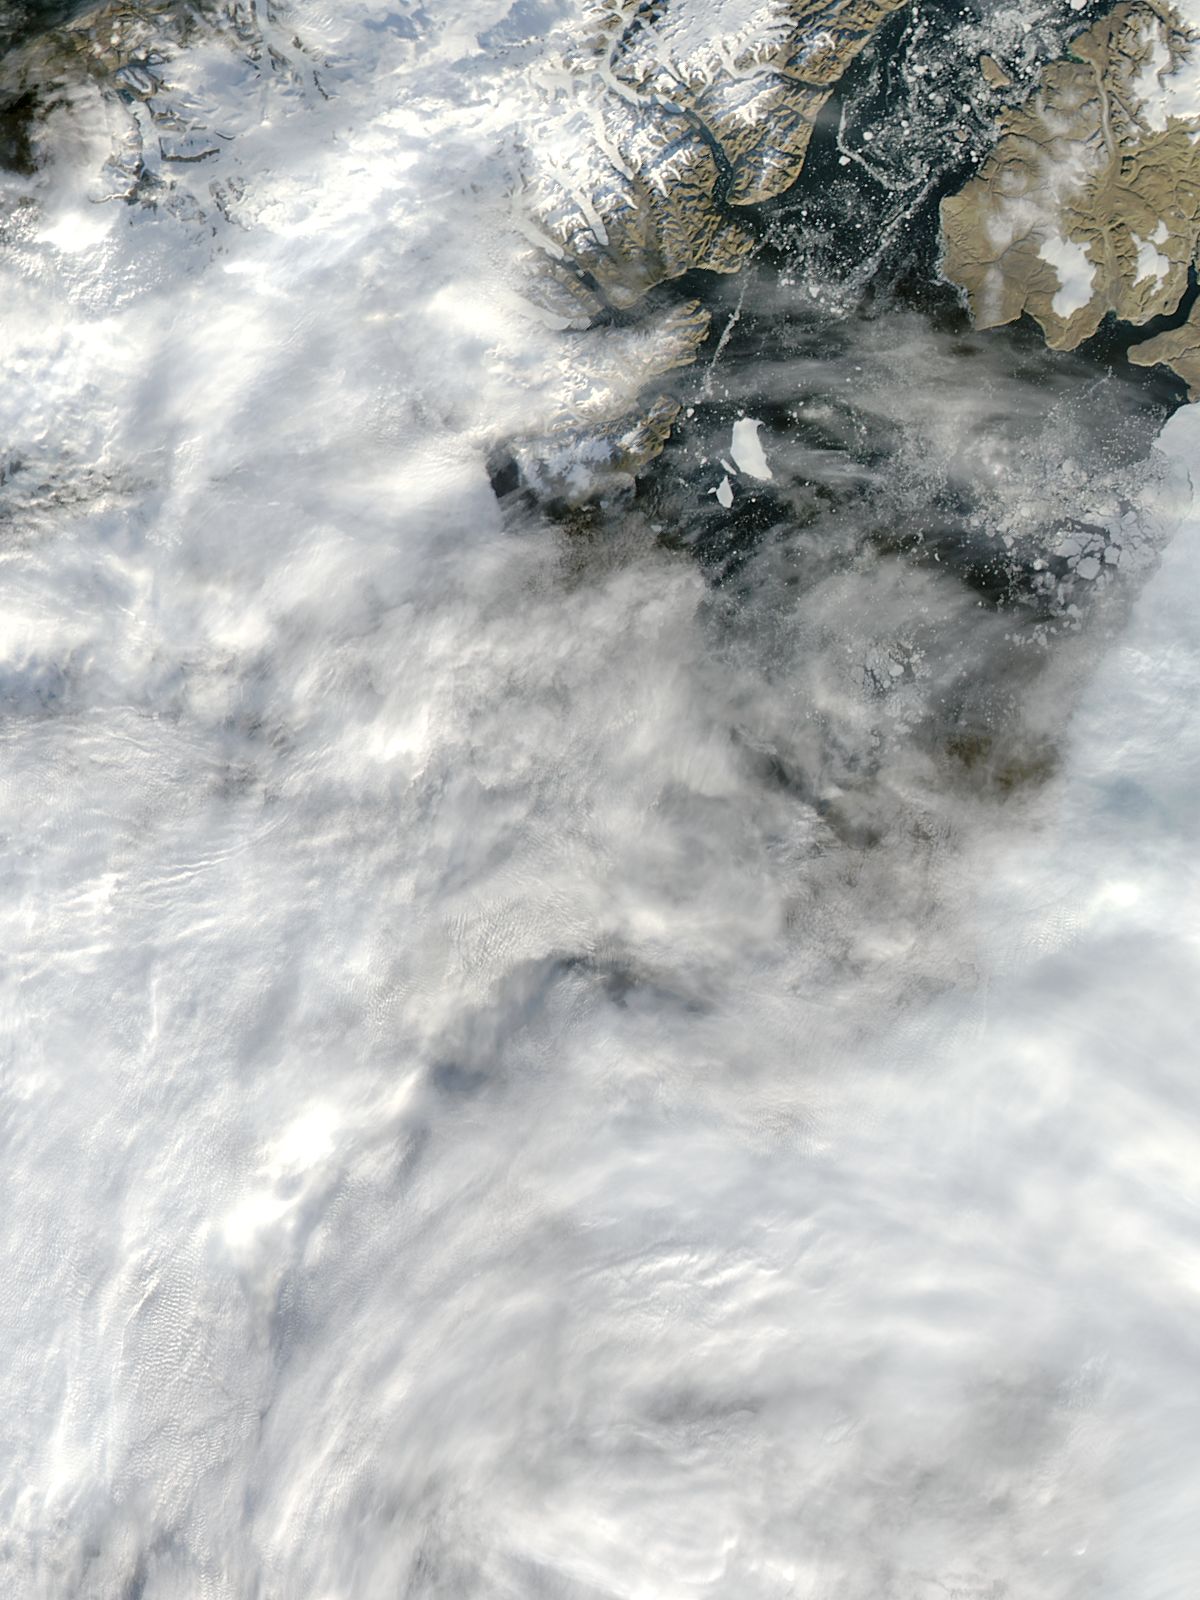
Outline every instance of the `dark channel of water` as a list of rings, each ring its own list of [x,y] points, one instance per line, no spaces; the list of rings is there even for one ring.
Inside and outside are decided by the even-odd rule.
[[[1042,23],[998,36],[985,9],[930,3],[897,14],[849,69],[819,120],[799,182],[753,216],[759,244],[751,266],[732,278],[700,271],[656,289],[652,302],[698,299],[713,313],[710,333],[694,365],[664,381],[683,407],[669,441],[627,497],[582,506],[536,503],[502,459],[492,483],[514,528],[549,516],[582,566],[647,540],[696,563],[707,582],[707,630],[713,652],[750,666],[754,686],[733,737],[762,784],[814,808],[843,843],[859,851],[896,831],[910,764],[925,764],[918,788],[937,816],[964,794],[993,804],[1036,791],[1057,769],[1062,729],[1082,671],[1139,586],[1121,579],[1153,562],[1154,440],[1186,398],[1186,386],[1165,368],[1136,368],[1125,353],[1144,334],[1109,320],[1077,351],[1053,352],[1032,320],[976,331],[956,288],[940,277],[939,203],[987,159],[1000,102],[981,91],[979,56],[1004,46],[1017,97],[1095,11],[1046,6]],[[754,479],[732,463],[733,425],[755,418],[771,477]],[[758,707],[783,683],[793,711],[771,722]],[[1080,548],[1100,552],[1097,582],[1078,568]]]
[[[1052,539],[1064,520],[1056,511],[1041,549],[1036,539],[1007,547],[994,526],[1007,487],[976,467],[998,449],[1009,459],[1044,449],[1049,430],[1059,430],[1085,472],[1115,470],[1144,460],[1166,419],[1186,400],[1186,386],[1164,367],[1140,368],[1126,360],[1130,344],[1186,318],[1196,294],[1195,280],[1175,315],[1137,331],[1109,317],[1094,338],[1073,352],[1052,352],[1032,320],[976,333],[957,290],[939,276],[939,206],[976,171],[993,144],[999,102],[983,89],[978,57],[993,48],[1013,74],[1016,97],[1102,6],[1046,6],[1019,32],[993,7],[928,2],[896,13],[850,67],[818,120],[803,172],[787,193],[749,216],[759,238],[753,266],[732,279],[699,270],[654,291],[654,302],[700,299],[713,313],[712,329],[695,365],[672,382],[683,411],[664,452],[639,478],[634,504],[667,545],[691,551],[713,583],[727,588],[767,551],[788,584],[815,582],[868,547],[952,570],[983,604],[1046,615]],[[735,419],[757,417],[773,475],[723,507],[716,499]],[[923,388],[919,408],[961,412],[958,448],[936,470],[902,391]],[[597,531],[629,511],[621,505],[540,507],[572,530]],[[521,499],[517,477],[501,456],[493,486],[510,505]]]

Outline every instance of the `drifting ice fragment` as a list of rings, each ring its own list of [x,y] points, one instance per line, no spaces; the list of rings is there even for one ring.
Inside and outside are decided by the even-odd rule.
[[[765,481],[771,480],[773,475],[767,463],[764,451],[758,437],[758,429],[763,425],[759,419],[743,418],[734,423],[732,435],[731,454],[739,470],[754,478]]]

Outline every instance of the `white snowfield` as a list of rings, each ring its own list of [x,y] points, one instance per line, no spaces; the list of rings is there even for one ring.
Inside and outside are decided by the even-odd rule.
[[[0,1128],[0,1591],[16,1600],[922,1600],[1184,1600],[1200,1591],[1200,1078],[1196,1072],[1200,957],[1200,514],[1191,509],[1126,621],[1093,651],[1053,778],[1021,802],[966,800],[934,847],[899,828],[875,852],[824,838],[815,810],[757,778],[735,736],[748,707],[782,738],[810,715],[813,673],[841,684],[838,637],[813,669],[774,635],[722,649],[699,567],[646,536],[574,546],[541,520],[505,529],[484,468],[489,440],[528,418],[551,345],[512,306],[507,209],[527,78],[563,1],[297,4],[271,37],[307,48],[293,78],[202,37],[174,72],[237,137],[188,178],[204,216],[93,201],[89,147],[62,110],[49,128],[58,161],[31,179],[3,176],[0,205],[37,201],[0,253],[0,436],[8,464],[0,492]],[[1200,457],[1200,412],[1171,421],[1161,442],[1181,478]],[[745,473],[770,473],[754,427],[733,442]],[[829,691],[823,717],[866,714]],[[208,186],[239,180],[223,217]]]

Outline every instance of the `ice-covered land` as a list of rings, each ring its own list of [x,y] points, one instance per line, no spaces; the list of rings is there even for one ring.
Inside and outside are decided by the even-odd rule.
[[[1123,0],[1073,37],[1063,58],[1049,65],[1033,93],[1005,113],[997,146],[979,175],[943,203],[946,274],[967,290],[977,324],[996,327],[1027,313],[1040,323],[1052,345],[1070,349],[1095,334],[1106,314],[1138,326],[1174,313],[1183,304],[1200,246],[1200,8],[1191,0],[1172,8],[1153,0]],[[1129,353],[1135,363],[1171,365],[1188,384],[1194,399],[1200,391],[1200,336],[1192,313],[1181,326],[1155,333]]]
[[[829,120],[789,266],[778,242],[741,275],[656,288],[624,317],[550,318],[532,295],[531,172],[593,172],[595,126],[551,114],[564,47],[596,38],[576,0],[302,0],[286,7],[116,5],[22,37],[0,76],[0,832],[1,836],[0,1580],[20,1600],[1185,1600],[1200,1590],[1200,1088],[1195,1067],[1200,960],[1200,513],[1190,495],[1200,415],[1149,371],[970,329],[918,294],[859,306],[860,260],[837,278],[827,240],[864,192],[937,199],[930,150],[990,148],[955,91],[959,64],[1031,83],[1086,18],[1032,4],[969,17],[954,60],[931,50],[933,7],[898,15]],[[661,396],[658,466],[602,509],[552,514],[496,472],[499,442],[558,437],[584,496]],[[639,12],[657,72],[700,60],[741,83],[781,53],[795,6],[672,4],[669,52]],[[892,61],[909,131],[856,117]],[[1176,258],[1149,217],[1137,246]]]

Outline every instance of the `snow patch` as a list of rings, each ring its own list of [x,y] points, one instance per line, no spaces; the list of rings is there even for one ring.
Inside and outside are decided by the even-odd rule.
[[[1158,238],[1158,230],[1147,240],[1143,240],[1136,233],[1130,234],[1138,250],[1134,276],[1135,283],[1139,283],[1147,279],[1154,279],[1159,286],[1164,282],[1171,268],[1170,258],[1155,249],[1155,243],[1165,242],[1166,232],[1162,223],[1158,226],[1163,230],[1163,238]]]
[[[1052,299],[1051,308],[1055,315],[1065,319],[1087,306],[1092,296],[1096,267],[1089,258],[1085,247],[1074,241],[1064,239],[1060,234],[1041,243],[1041,258],[1054,268],[1059,278],[1060,287]]]

